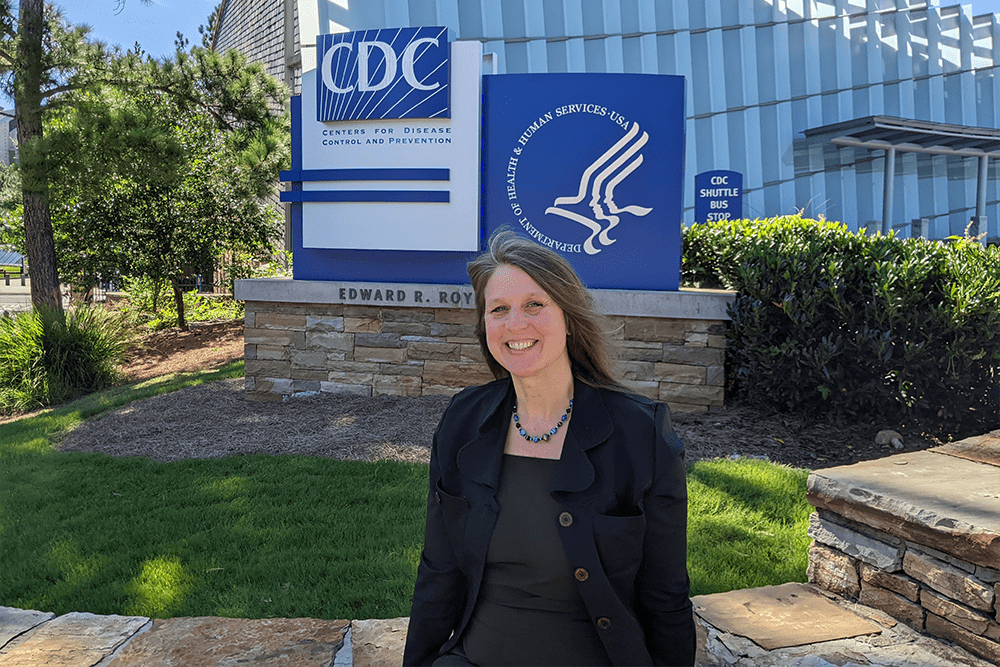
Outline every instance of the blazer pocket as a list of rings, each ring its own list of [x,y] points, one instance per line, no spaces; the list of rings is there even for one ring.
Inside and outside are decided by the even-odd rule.
[[[465,540],[465,535],[469,506],[469,502],[463,497],[451,495],[444,490],[440,479],[435,482],[435,501],[440,505],[445,530],[455,554],[459,555],[463,553]]]
[[[627,584],[633,580],[638,571],[643,555],[643,545],[646,519],[640,509],[639,515],[627,516],[617,516],[597,514],[594,521],[595,542],[604,572],[613,583]]]

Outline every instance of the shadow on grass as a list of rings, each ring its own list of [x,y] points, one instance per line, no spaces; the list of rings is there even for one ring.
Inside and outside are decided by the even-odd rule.
[[[162,463],[140,457],[120,458],[88,453],[56,453],[52,444],[84,420],[139,399],[214,380],[243,376],[243,362],[238,361],[211,372],[176,374],[113,388],[0,426],[0,572],[0,605],[65,613],[70,611],[159,617],[209,615],[254,618],[272,617],[373,618],[407,615],[422,540],[426,494],[426,466],[386,461],[367,463],[303,457],[259,455]]]
[[[145,458],[117,458],[90,453],[24,454],[10,458],[0,496],[0,538],[6,546],[0,556],[0,605],[65,613],[70,611],[162,617],[185,616],[368,618],[406,616],[422,540],[426,491],[426,466],[387,461],[367,463],[303,457],[259,455],[162,463]]]
[[[697,462],[688,469],[689,507],[689,571],[692,582],[692,596],[804,580],[808,557],[808,519],[811,509],[805,499],[807,471],[755,460]]]

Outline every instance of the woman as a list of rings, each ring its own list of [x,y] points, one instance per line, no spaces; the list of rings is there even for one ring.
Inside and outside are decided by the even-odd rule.
[[[560,255],[506,230],[490,238],[488,251],[467,266],[476,296],[477,335],[487,362],[497,381],[456,394],[438,425],[432,448],[425,545],[418,570],[403,665],[693,665],[695,638],[686,567],[686,492],[681,443],[672,430],[667,406],[624,392],[613,378],[606,340],[590,296],[568,263]]]

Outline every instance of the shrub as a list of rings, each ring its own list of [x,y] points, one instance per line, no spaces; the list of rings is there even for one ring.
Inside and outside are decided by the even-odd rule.
[[[950,243],[851,232],[841,223],[819,222],[793,216],[761,221],[731,221],[698,225],[685,231],[685,281],[689,284],[729,287],[739,292],[730,311],[732,323],[728,336],[732,388],[749,399],[786,411],[862,419],[872,417],[918,421],[941,434],[956,435],[996,428],[1000,388],[1000,250],[966,239],[952,239]]]
[[[117,379],[117,367],[130,340],[129,327],[122,316],[110,313],[101,308],[80,306],[67,314],[60,311],[38,309],[10,318],[0,318],[0,412],[16,412],[59,403],[79,395],[111,386]]]
[[[172,289],[167,281],[157,282],[144,278],[125,280],[125,290],[128,295],[128,301],[122,306],[121,311],[150,329],[157,330],[177,326],[178,320]],[[201,293],[195,289],[183,293],[186,322],[192,322],[239,319],[243,316],[243,304],[230,296]]]

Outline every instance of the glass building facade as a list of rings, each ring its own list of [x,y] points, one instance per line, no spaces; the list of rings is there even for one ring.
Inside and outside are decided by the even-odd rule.
[[[1000,22],[995,15],[973,16],[971,6],[914,0],[481,0],[284,0],[285,4],[256,0],[225,0],[215,46],[236,48],[269,65],[273,73],[296,86],[299,72],[313,68],[316,34],[387,27],[441,25],[452,27],[455,40],[479,40],[487,53],[495,53],[498,73],[611,72],[684,75],[687,82],[684,222],[694,222],[694,175],[723,168],[744,174],[744,217],[767,217],[802,211],[805,215],[842,221],[852,228],[881,229],[886,150],[835,145],[825,136],[806,136],[807,130],[875,115],[995,130],[1000,120],[1000,92],[994,77],[1000,52]],[[980,157],[899,151],[895,155],[889,223],[908,235],[911,219],[927,218],[931,238],[963,232],[976,210]],[[985,212],[994,235],[1000,210],[997,182],[1000,139],[986,153]]]

